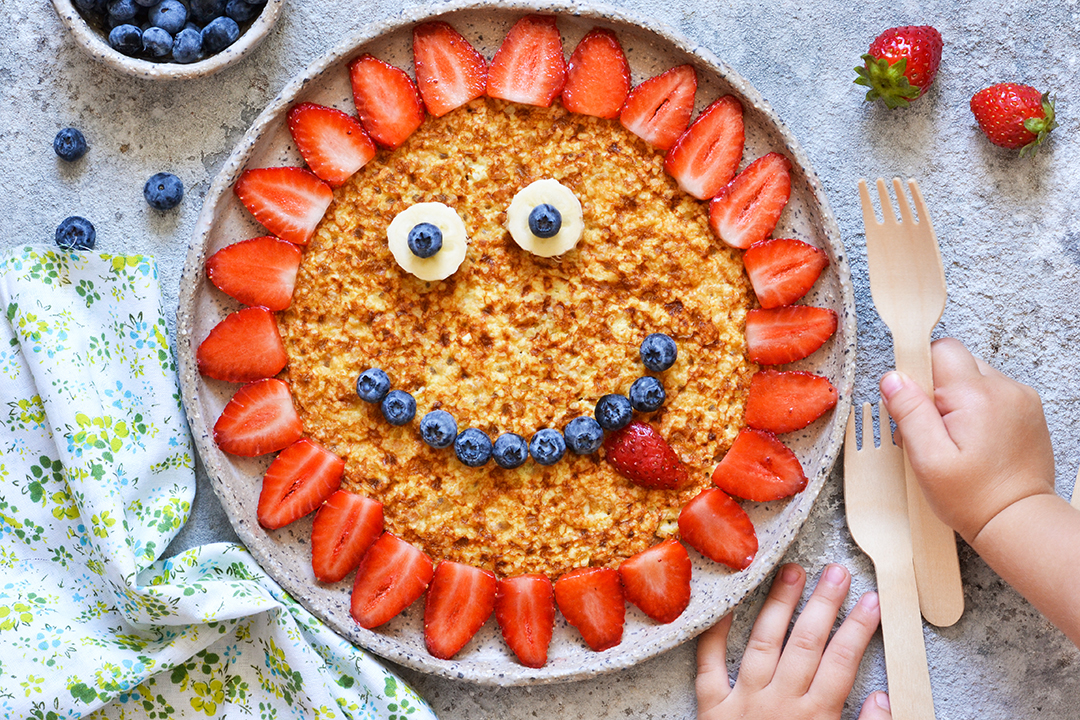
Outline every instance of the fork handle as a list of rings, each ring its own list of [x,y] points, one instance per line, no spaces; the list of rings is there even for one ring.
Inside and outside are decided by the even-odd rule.
[[[922,614],[929,623],[941,627],[951,626],[958,621],[964,610],[964,602],[955,535],[953,531],[934,514],[922,492],[905,450],[905,472],[909,518],[912,540],[913,562]],[[894,337],[894,351],[897,370],[909,376],[933,399],[933,379],[929,336],[923,338],[907,337]]]
[[[910,557],[902,553],[892,554],[881,563],[875,563],[879,595],[888,687],[892,719],[897,720],[934,720],[935,714],[923,632],[919,609],[919,597],[916,589],[914,568]]]

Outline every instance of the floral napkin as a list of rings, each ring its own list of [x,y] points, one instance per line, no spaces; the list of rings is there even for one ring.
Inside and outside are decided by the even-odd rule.
[[[343,640],[297,604],[259,568],[244,547],[224,543],[195,548],[167,560],[160,557],[188,517],[195,490],[193,451],[181,407],[174,362],[161,309],[156,265],[151,258],[113,256],[27,247],[0,254],[0,553],[0,715],[15,718],[233,718],[370,718],[426,720],[434,717],[422,699],[371,656]]]

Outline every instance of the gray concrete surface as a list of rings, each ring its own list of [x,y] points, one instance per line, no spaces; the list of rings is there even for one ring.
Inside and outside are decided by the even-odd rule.
[[[995,366],[1040,390],[1056,446],[1059,493],[1069,498],[1080,459],[1080,401],[1075,382],[1080,331],[1080,216],[1080,142],[1076,138],[1080,8],[1076,0],[1008,7],[991,0],[854,4],[840,0],[622,0],[618,5],[641,17],[654,18],[706,45],[758,87],[803,144],[829,195],[851,259],[861,327],[856,402],[876,399],[876,378],[892,364],[889,334],[875,313],[868,289],[861,218],[855,186],[858,177],[897,176],[919,178],[943,248],[951,298],[938,332],[958,337]],[[213,176],[252,120],[289,79],[367,19],[387,19],[401,11],[397,3],[290,0],[268,40],[245,63],[207,79],[176,84],[140,82],[88,61],[66,36],[50,5],[42,0],[3,0],[8,29],[0,35],[0,210],[5,228],[2,246],[51,241],[56,226],[66,215],[81,214],[95,222],[101,251],[150,253],[159,259],[168,315],[175,310],[180,268],[203,196]],[[964,545],[960,546],[968,609],[956,627],[925,630],[938,718],[948,720],[1076,719],[1080,702],[1080,653]],[[685,718],[693,715],[694,642],[625,672],[575,684],[532,688],[482,688],[405,672],[443,718]],[[893,112],[863,104],[851,70],[876,33],[889,26],[927,23],[937,26],[946,40],[943,65],[933,90],[910,109]],[[985,142],[974,125],[967,101],[979,88],[1004,79],[1024,82],[1056,92],[1061,126],[1037,158],[1022,160]],[[813,579],[828,560],[842,561],[854,572],[857,593],[874,587],[871,566],[852,544],[843,520],[841,476],[837,469],[788,557],[809,568]],[[177,546],[234,537],[203,476],[193,518]],[[140,191],[147,176],[166,169],[184,180],[188,195],[179,210],[160,215],[144,203]],[[886,685],[880,636],[871,647],[844,717],[854,719],[863,696]],[[92,148],[86,157],[70,167],[57,159],[50,148],[54,132],[68,124],[82,128]],[[758,591],[741,609],[732,635],[736,661],[764,593]]]

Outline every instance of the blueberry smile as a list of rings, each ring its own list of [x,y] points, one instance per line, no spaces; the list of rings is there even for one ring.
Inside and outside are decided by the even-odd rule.
[[[509,469],[521,467],[530,455],[539,465],[553,465],[563,458],[568,450],[577,455],[587,455],[597,452],[603,443],[605,431],[616,431],[631,423],[634,411],[649,413],[657,411],[666,400],[666,393],[660,380],[651,375],[643,375],[631,385],[628,396],[616,393],[604,395],[597,401],[593,416],[583,415],[572,419],[562,431],[551,428],[540,429],[528,440],[514,433],[502,433],[493,442],[488,434],[476,428],[467,428],[459,433],[456,419],[446,410],[436,409],[425,414],[419,425],[420,438],[431,447],[437,449],[453,448],[457,459],[468,467],[481,467],[493,459],[500,468]],[[357,395],[366,402],[379,405],[386,421],[395,426],[406,425],[415,418],[416,401],[409,392],[392,388],[389,376],[381,368],[371,368],[361,373],[356,382]],[[645,367],[655,372],[668,369],[674,364],[677,354],[675,342],[666,334],[654,333],[646,338],[639,351]]]

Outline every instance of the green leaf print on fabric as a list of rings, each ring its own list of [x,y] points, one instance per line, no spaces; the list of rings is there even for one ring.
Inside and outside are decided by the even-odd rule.
[[[0,254],[0,569],[0,717],[117,719],[190,717],[379,720],[390,717],[435,720],[425,703],[371,656],[334,634],[271,581],[241,545],[221,544],[192,548],[168,559],[160,556],[190,517],[195,486],[193,449],[184,416],[153,260],[29,247]]]

